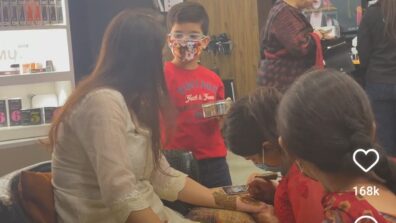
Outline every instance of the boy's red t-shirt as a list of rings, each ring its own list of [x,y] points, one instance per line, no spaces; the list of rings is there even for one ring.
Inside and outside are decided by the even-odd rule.
[[[221,133],[218,119],[214,118],[207,119],[203,118],[202,108],[202,104],[213,102],[219,100],[223,100],[225,96],[223,83],[219,77],[212,71],[202,66],[192,70],[188,70],[181,68],[168,61],[165,65],[165,77],[170,97],[177,109],[178,114],[176,118],[176,127],[175,131],[171,133],[171,137],[164,147],[165,150],[185,150],[192,151],[196,159],[200,160],[204,159],[225,157],[227,153],[225,145]]]

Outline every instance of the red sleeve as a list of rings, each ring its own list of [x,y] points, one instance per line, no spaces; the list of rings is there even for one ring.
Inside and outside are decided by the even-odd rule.
[[[275,35],[278,40],[289,53],[293,55],[300,55],[304,56],[308,54],[312,49],[315,45],[310,35],[309,28],[304,22],[289,10],[283,9],[277,16],[273,23],[272,27],[272,31]]]
[[[315,56],[316,54],[315,60],[315,64],[317,68],[322,69],[324,68],[324,62],[323,64],[324,58],[322,48],[321,40],[318,34],[312,32],[310,35],[315,43],[316,49]]]
[[[322,222],[324,218],[324,211],[322,205],[322,200],[324,193],[323,188],[320,183],[310,179],[306,177],[299,171],[295,165],[293,165],[290,170],[290,177],[288,186],[288,190],[290,202],[294,215],[296,223],[315,223]]]

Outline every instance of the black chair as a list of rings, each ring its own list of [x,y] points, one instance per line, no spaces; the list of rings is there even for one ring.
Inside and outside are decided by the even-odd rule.
[[[4,176],[0,177],[0,219],[2,223],[29,223],[31,222],[25,214],[24,211],[19,202],[18,195],[18,186],[20,178],[20,173],[23,171],[46,172],[51,172],[51,161],[46,161],[44,162],[35,164],[15,171]]]
[[[199,182],[199,174],[197,161],[196,161],[191,152],[187,151],[175,150],[164,150],[163,153],[169,163],[171,167],[182,172],[186,174],[191,178]],[[163,200],[164,205],[178,212],[184,216],[188,214],[193,207],[192,205],[179,201],[171,202]]]
[[[186,174],[191,178],[197,181],[199,181],[199,174],[197,160],[193,157],[192,152],[187,151],[175,150],[164,150],[163,153],[171,167],[182,172]]]
[[[51,161],[47,161],[35,164],[12,172],[4,176],[0,177],[0,223],[29,223],[31,222],[25,214],[23,209],[20,204],[18,198],[18,186],[20,178],[20,174],[22,171],[49,172],[51,171]],[[199,176],[197,163],[190,152],[176,151],[164,151],[165,156],[172,167],[180,171],[185,173],[195,180],[199,181]],[[178,212],[185,215],[191,210],[192,206],[179,201],[173,202],[164,201],[165,205]]]

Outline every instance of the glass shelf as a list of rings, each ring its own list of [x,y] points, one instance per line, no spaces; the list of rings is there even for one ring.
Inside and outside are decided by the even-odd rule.
[[[8,26],[0,26],[0,31],[4,31],[21,30],[35,30],[52,29],[65,29],[68,27],[64,24],[50,24],[46,25],[26,25]]]
[[[14,140],[32,138],[38,137],[42,137],[48,135],[50,124],[45,124],[41,125],[24,126],[6,127],[1,127],[0,130],[0,142]]]
[[[72,78],[72,73],[70,72],[42,72],[44,73],[23,74],[4,75],[0,75],[0,86],[21,85],[38,83],[49,82],[64,81],[71,80]]]

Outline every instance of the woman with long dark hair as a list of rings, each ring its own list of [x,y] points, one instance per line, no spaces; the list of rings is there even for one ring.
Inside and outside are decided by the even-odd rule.
[[[349,76],[338,71],[322,70],[309,72],[297,80],[285,94],[279,106],[277,123],[280,136],[279,142],[282,147],[291,157],[295,158],[301,172],[307,176],[321,182],[327,192],[322,201],[326,223],[356,223],[358,218],[366,215],[374,218],[379,223],[396,223],[396,165],[376,143],[374,117],[369,100],[363,89]],[[371,149],[379,153],[379,161],[368,173],[361,169],[354,162],[354,153],[360,149],[367,151]],[[357,155],[356,159],[365,167],[370,166],[375,160]],[[371,193],[369,188],[375,188],[379,195]],[[363,222],[373,222],[367,220]]]
[[[106,31],[97,64],[91,75],[79,84],[62,109],[52,125],[49,137],[53,151],[52,164],[55,204],[59,222],[114,223],[157,223],[161,222],[176,223],[191,222],[164,206],[159,198],[171,201],[179,199],[195,205],[253,212],[261,211],[266,206],[262,203],[249,204],[240,198],[230,197],[219,191],[213,191],[200,185],[183,174],[171,168],[161,153],[159,119],[160,112],[165,110],[168,95],[163,75],[162,52],[165,41],[165,32],[152,12],[127,10],[122,12],[113,19]]]
[[[361,22],[358,35],[358,49],[362,68],[366,81],[366,90],[371,100],[377,123],[378,137],[379,143],[388,151],[390,155],[396,156],[396,1],[392,0],[379,0],[377,3],[368,8]]]

